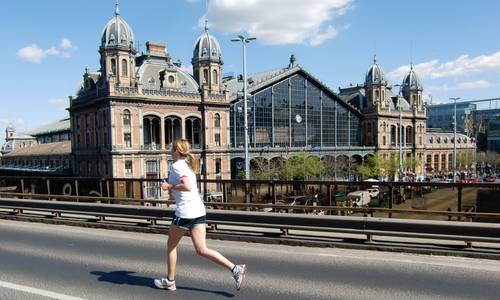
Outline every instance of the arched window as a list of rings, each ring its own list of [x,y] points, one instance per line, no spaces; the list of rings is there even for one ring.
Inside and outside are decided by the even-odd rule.
[[[209,70],[205,69],[203,71],[203,84],[208,84],[208,71]]]
[[[216,113],[214,116],[214,127],[216,128],[220,128],[221,125],[220,124],[221,119],[220,118],[220,114]]]
[[[128,76],[128,65],[126,60],[124,58],[122,61],[122,76]]]
[[[127,109],[126,108],[123,112],[123,126],[125,127],[129,127],[131,124],[131,114],[129,110]]]
[[[116,75],[116,61],[115,59],[111,59],[111,71],[113,75]]]
[[[170,116],[165,119],[165,137],[166,145],[171,145],[177,139],[181,138],[181,119],[177,117],[173,116]]]
[[[214,139],[216,146],[221,146],[221,136],[220,132],[221,122],[220,114],[218,113],[217,112],[214,116]]]
[[[391,146],[395,146],[396,144],[397,127],[395,125],[391,125],[390,138],[390,140]]]
[[[190,143],[193,149],[197,149],[201,148],[201,121],[199,118],[195,117],[188,117],[185,122],[186,138]]]
[[[213,70],[213,84],[218,84],[218,74],[217,70]]]
[[[144,144],[143,146],[145,150],[156,150],[161,143],[160,138],[160,118],[150,115],[148,115],[143,117],[143,128]]]
[[[411,126],[407,126],[406,129],[406,145],[411,146],[413,145],[413,130]]]

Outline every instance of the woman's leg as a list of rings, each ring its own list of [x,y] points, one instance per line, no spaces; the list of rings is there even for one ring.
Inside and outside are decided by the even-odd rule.
[[[181,228],[177,227],[177,226],[172,224],[170,227],[167,245],[168,257],[168,278],[173,280],[175,275],[177,258],[177,253],[176,249],[179,242],[183,236],[185,231]]]
[[[233,270],[234,264],[218,252],[214,250],[207,248],[206,243],[206,231],[205,224],[201,224],[191,227],[191,238],[196,251],[198,255],[205,257],[225,267],[229,270]]]

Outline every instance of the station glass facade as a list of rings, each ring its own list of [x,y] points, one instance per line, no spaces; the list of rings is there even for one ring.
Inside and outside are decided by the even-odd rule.
[[[254,148],[269,147],[344,147],[361,146],[360,137],[360,116],[330,92],[322,90],[316,83],[299,74],[296,74],[254,93],[248,100],[249,146]],[[233,103],[231,107],[231,145],[236,148],[244,146],[244,132],[243,99]]]

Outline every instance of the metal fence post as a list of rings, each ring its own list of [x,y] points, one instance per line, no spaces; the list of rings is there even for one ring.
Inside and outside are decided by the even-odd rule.
[[[51,196],[49,195],[51,194],[50,187],[50,179],[46,179],[47,191],[47,195]]]
[[[79,196],[78,181],[79,180],[75,180],[75,193],[77,197]],[[79,202],[79,200],[80,199],[76,198],[76,202]]]
[[[228,199],[227,198],[227,186],[225,182],[222,182],[222,188],[223,196],[222,194],[223,198],[223,203],[227,203]]]
[[[389,185],[389,206],[390,212],[389,210],[388,217],[391,218],[392,218],[393,201],[394,195],[393,190],[393,186],[391,185]]]
[[[457,190],[458,190],[458,195],[457,208],[457,212],[461,212],[462,210],[462,191],[463,187],[461,186],[459,186]],[[458,215],[457,218],[458,221],[462,220],[461,219],[460,215]]]
[[[272,200],[272,204],[275,205],[276,205],[277,201],[276,187],[276,183],[273,181],[271,181],[271,186]]]

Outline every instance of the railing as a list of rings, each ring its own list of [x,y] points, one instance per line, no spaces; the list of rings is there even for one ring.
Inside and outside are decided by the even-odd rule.
[[[436,220],[449,220],[483,222],[500,222],[500,183],[452,183],[374,182],[322,181],[236,180],[206,180],[200,179],[198,188],[202,197],[210,207],[228,210],[246,210],[303,214],[343,215]],[[131,201],[137,204],[152,203],[167,203],[168,193],[160,191],[159,179],[47,177],[0,176],[0,196],[21,198],[96,201],[115,203],[127,203]],[[360,191],[365,200],[354,197],[352,191]],[[157,195],[153,199],[147,195]]]
[[[285,237],[290,229],[309,232],[336,232],[365,235],[367,240],[371,242],[374,236],[386,236],[465,241],[470,248],[472,242],[495,243],[500,243],[500,224],[486,224],[437,221],[367,218],[340,216],[294,215],[288,214],[209,210],[207,214],[207,223],[215,228],[219,225],[233,226],[245,228],[263,228],[278,229]],[[150,226],[158,226],[158,221],[167,221],[173,216],[174,210],[162,208],[127,205],[118,205],[31,200],[9,199],[0,198],[0,209],[9,210],[15,215],[26,213],[25,211],[50,213],[49,217],[60,218],[64,214],[84,216],[86,221],[89,215],[95,217],[102,222],[109,218],[119,218],[132,222],[137,222],[129,219],[136,219],[147,220]]]

